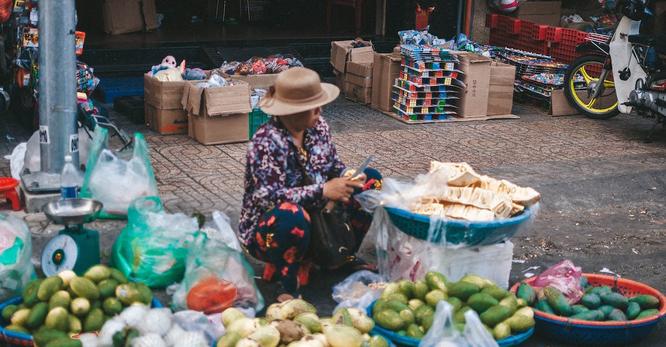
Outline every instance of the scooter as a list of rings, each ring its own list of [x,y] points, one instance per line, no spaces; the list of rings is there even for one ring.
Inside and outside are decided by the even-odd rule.
[[[613,35],[607,42],[585,42],[577,47],[577,51],[586,54],[572,63],[565,77],[565,94],[570,103],[585,116],[595,119],[608,119],[620,113],[635,113],[648,115],[656,117],[655,126],[666,121],[666,65],[659,55],[666,55],[666,37],[662,40],[646,35],[639,35],[640,23],[649,13],[643,0],[626,0],[622,9],[623,16],[619,22]]]

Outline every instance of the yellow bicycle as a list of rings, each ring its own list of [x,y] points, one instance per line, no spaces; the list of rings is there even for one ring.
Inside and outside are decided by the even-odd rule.
[[[578,58],[571,64],[565,78],[565,94],[569,102],[580,112],[589,118],[598,119],[607,119],[615,116],[619,114],[618,105],[610,58],[599,55],[589,55]]]

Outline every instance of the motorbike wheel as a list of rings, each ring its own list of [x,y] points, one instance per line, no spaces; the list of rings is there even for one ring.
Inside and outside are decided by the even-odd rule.
[[[603,71],[606,57],[595,55],[588,55],[576,59],[570,66],[565,76],[564,87],[566,98],[576,109],[588,118],[597,119],[609,119],[619,114],[617,96],[616,98],[612,71],[608,70]],[[603,84],[599,84],[598,81],[602,76],[602,72],[606,74]],[[596,97],[592,98],[596,88],[601,88]]]

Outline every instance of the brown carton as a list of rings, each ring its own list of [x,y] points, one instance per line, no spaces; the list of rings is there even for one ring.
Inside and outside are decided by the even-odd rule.
[[[157,14],[155,0],[142,0],[142,9],[143,17],[145,25],[145,29],[149,31],[157,29],[159,27],[157,19]]]
[[[525,20],[538,24],[542,24],[555,26],[559,26],[561,14],[561,1],[526,1],[521,3],[518,12],[518,19]]]
[[[512,65],[498,62],[492,62],[490,69],[489,89],[488,98],[487,115],[507,115],[512,113],[513,100],[514,84],[516,67]]]
[[[347,82],[345,84],[344,93],[347,98],[354,101],[364,104],[370,104],[372,97],[372,89],[369,87],[364,87],[360,86]]]
[[[563,89],[552,90],[551,97],[551,102],[550,115],[555,116],[561,116],[574,115],[579,113],[572,105],[570,105],[564,93]]]
[[[367,41],[370,46],[357,48],[352,48],[353,40],[349,40],[345,41],[335,41],[331,42],[331,64],[335,70],[345,73],[347,61],[360,62],[373,62],[373,57],[374,49],[371,42]]]
[[[250,88],[247,82],[236,80],[234,85],[230,86],[207,88],[200,88],[194,83],[186,83],[181,102],[183,108],[188,112],[188,121],[191,128],[187,131],[194,139],[203,144],[208,145],[248,141],[249,125],[248,114],[250,110]]]
[[[348,73],[345,76],[345,81],[346,83],[350,83],[361,87],[367,88],[371,88],[372,86],[372,81],[373,81],[372,77],[364,77],[355,75]]]
[[[149,74],[144,74],[144,97],[145,103],[153,106],[158,109],[182,109],[181,101],[183,94],[184,87],[187,82],[183,81],[161,81],[153,77]]]
[[[233,78],[235,79],[244,81],[248,83],[252,89],[258,89],[256,88],[266,89],[274,85],[277,78],[278,74],[261,74],[259,75],[234,75]]]
[[[391,112],[392,110],[391,94],[396,78],[398,78],[400,70],[400,57],[392,54],[385,54],[375,53],[374,55],[372,89],[372,96],[371,107],[374,109],[385,112]]]
[[[466,87],[461,90],[461,99],[459,116],[472,118],[477,117],[486,117],[488,113],[488,101],[491,59],[477,54],[466,52],[458,52],[457,55],[461,63],[461,69],[464,74]]]
[[[187,116],[187,112],[181,109],[158,109],[151,105],[147,104],[144,105],[146,124],[150,129],[163,135],[179,134],[183,134],[187,132],[188,121]]]
[[[366,62],[362,63],[356,62],[347,62],[347,73],[362,77],[373,77],[373,62]]]
[[[142,31],[144,28],[144,19],[142,15],[142,6],[140,0],[105,0],[103,4],[103,11],[104,31],[112,35]]]

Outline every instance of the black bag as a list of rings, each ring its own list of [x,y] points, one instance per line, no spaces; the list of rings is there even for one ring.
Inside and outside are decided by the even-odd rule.
[[[348,221],[348,217],[344,208],[336,203],[330,210],[326,208],[316,209],[306,209],[311,218],[311,237],[308,255],[317,265],[327,269],[334,269],[339,268],[356,259],[355,254],[358,244],[355,234]],[[303,177],[302,184],[304,186],[314,184],[301,163],[301,169]]]

